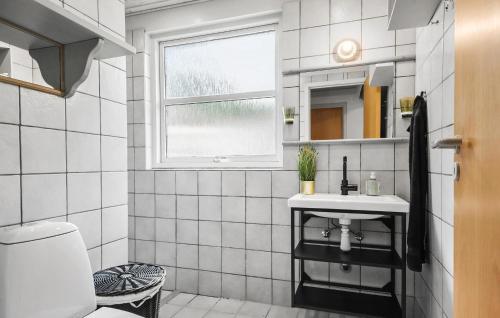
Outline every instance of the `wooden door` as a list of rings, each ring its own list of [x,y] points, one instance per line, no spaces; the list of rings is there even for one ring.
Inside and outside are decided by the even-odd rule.
[[[363,134],[364,138],[380,138],[381,136],[381,87],[374,87],[370,86],[367,78],[364,84],[363,94],[364,104],[364,116],[363,127],[364,125]]]
[[[321,108],[311,109],[311,140],[318,140],[343,139],[343,109],[340,107],[333,108]]]
[[[454,316],[460,318],[487,318],[500,317],[500,87],[500,1],[480,0],[457,0],[455,22],[456,67],[455,80],[455,133],[463,136],[464,144],[456,158],[461,167],[461,178],[455,185],[454,251]]]

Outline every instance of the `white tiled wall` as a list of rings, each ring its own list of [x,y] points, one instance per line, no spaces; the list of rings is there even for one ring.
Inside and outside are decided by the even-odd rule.
[[[129,200],[129,257],[131,261],[151,262],[166,266],[168,271],[166,288],[201,294],[245,299],[278,304],[289,304],[290,298],[290,220],[286,199],[299,191],[296,161],[298,145],[284,146],[284,168],[277,170],[249,170],[233,171],[175,170],[153,171],[147,169],[149,148],[146,132],[150,131],[148,90],[149,76],[146,72],[149,58],[146,33],[154,30],[140,30],[127,31],[127,40],[138,48],[138,54],[127,59],[127,87],[128,135],[135,138],[128,138]],[[415,32],[384,32],[379,25],[387,12],[378,6],[385,6],[385,1],[377,1],[377,6],[367,0],[304,0],[283,3],[281,56],[284,67],[332,63],[330,53],[338,34],[357,34],[360,41],[365,40],[369,49],[363,51],[363,56],[393,56],[404,50],[415,52]],[[342,155],[349,157],[349,181],[360,185],[361,192],[365,191],[363,184],[371,171],[376,171],[384,193],[399,195],[407,199],[409,193],[407,143],[386,142],[378,144],[323,145],[318,147],[320,158],[318,163],[317,192],[339,192],[342,175]],[[351,273],[342,273],[337,265],[307,262],[307,270],[315,276],[347,282],[383,285],[388,278],[388,271],[354,267]],[[414,94],[414,62],[398,63],[394,93],[399,97]],[[366,242],[389,244],[390,235],[380,222],[353,223],[353,230],[363,230]],[[287,105],[300,106],[300,81],[298,75],[283,77],[283,96]],[[320,234],[327,222],[322,219],[313,219],[308,223],[307,236],[321,239]],[[286,126],[284,132],[286,140],[299,140],[299,119],[296,124]],[[414,275],[409,271],[407,279],[408,294],[413,295]],[[333,232],[331,239],[338,240],[339,232]],[[198,6],[191,6],[189,12],[194,13]]]
[[[110,60],[94,61],[88,79],[78,88],[78,92],[72,97],[67,99],[7,84],[0,83],[0,227],[42,220],[70,221],[79,227],[88,250],[93,269],[97,269],[127,262],[127,228],[126,103],[126,81],[125,58]],[[82,16],[115,33],[124,36],[124,3],[120,0],[67,0],[56,2],[70,11]]]
[[[167,266],[168,272],[166,288],[207,295],[246,299],[270,303],[289,304],[290,254],[290,219],[286,199],[299,191],[295,158],[299,146],[286,146],[285,152],[286,165],[283,170],[211,171],[149,171],[129,169],[132,183],[129,188],[129,256],[132,261],[149,262]],[[363,184],[371,171],[376,171],[384,193],[408,197],[407,144],[390,142],[382,145],[358,144],[331,146],[319,146],[320,160],[316,191],[338,193],[340,189],[342,155],[347,155],[349,159],[349,181],[360,185],[361,192],[365,191]],[[351,274],[343,274],[335,264],[323,266],[318,263],[309,263],[308,271],[313,275],[347,282],[383,285],[389,272],[377,271],[372,275],[369,269],[356,267]],[[377,222],[355,223],[352,229],[365,232],[365,242],[389,244],[390,236],[385,227]],[[308,223],[307,236],[319,239],[321,230],[327,226],[325,219],[313,219]],[[413,295],[413,273],[408,273],[408,293]],[[335,231],[330,239],[339,240],[339,234]]]
[[[453,219],[454,183],[452,175],[453,165],[453,150],[438,150],[430,149],[430,202],[428,210],[428,217],[430,240],[430,252],[428,264],[424,265],[422,273],[415,276],[416,284],[415,294],[418,303],[426,317],[453,317]],[[428,96],[428,110],[429,142],[442,137],[452,136],[454,129],[454,18],[453,5],[446,11],[442,3],[432,20],[439,22],[417,30],[417,64],[416,91],[426,91]]]

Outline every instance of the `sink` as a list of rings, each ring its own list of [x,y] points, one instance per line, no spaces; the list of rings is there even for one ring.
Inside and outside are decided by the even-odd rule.
[[[318,193],[311,195],[297,194],[288,199],[288,206],[298,208],[325,209],[347,210],[364,211],[373,211],[398,212],[407,213],[409,209],[409,203],[397,196],[393,195],[388,195],[372,196],[355,194],[345,195],[325,193]],[[324,212],[321,214],[327,214],[331,215],[331,212]],[[351,213],[351,218],[357,218],[359,217],[354,217]]]
[[[311,209],[310,214],[321,217],[338,219],[341,226],[341,242],[340,249],[346,252],[350,250],[349,226],[352,220],[374,219],[383,217],[375,212],[384,212],[408,213],[409,209],[409,203],[397,196],[393,195],[382,195],[378,196],[358,195],[354,194],[350,195],[345,195],[325,193],[317,193],[312,195],[297,194],[287,200],[289,208],[296,208]],[[358,211],[373,212],[375,213],[347,213],[342,211]],[[330,212],[314,211],[314,209],[330,209],[335,211]]]

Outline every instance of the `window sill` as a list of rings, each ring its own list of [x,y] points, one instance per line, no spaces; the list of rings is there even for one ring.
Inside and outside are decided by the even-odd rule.
[[[154,170],[281,170],[283,167],[283,161],[250,162],[245,162],[241,161],[239,162],[200,162],[196,163],[190,162],[178,162],[172,163],[166,162],[161,162],[153,163],[151,169]]]

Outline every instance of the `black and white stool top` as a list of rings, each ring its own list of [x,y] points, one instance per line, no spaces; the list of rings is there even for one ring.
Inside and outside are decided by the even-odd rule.
[[[97,296],[116,296],[142,292],[155,286],[164,281],[165,271],[162,267],[148,264],[126,264],[105,269],[94,273],[94,284]]]

